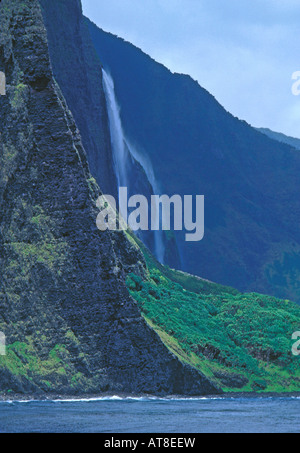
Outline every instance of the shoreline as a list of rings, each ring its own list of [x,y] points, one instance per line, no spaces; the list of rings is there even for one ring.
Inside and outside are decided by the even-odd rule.
[[[0,403],[11,402],[18,402],[22,403],[27,402],[67,402],[88,402],[107,401],[144,400],[165,400],[175,400],[190,401],[213,399],[236,399],[245,398],[249,399],[264,398],[300,398],[300,392],[287,392],[275,393],[273,392],[265,393],[243,392],[239,393],[234,392],[217,395],[197,395],[193,396],[177,395],[160,396],[148,394],[140,394],[106,393],[98,394],[76,395],[42,394],[23,395],[21,394],[10,394],[0,395]]]

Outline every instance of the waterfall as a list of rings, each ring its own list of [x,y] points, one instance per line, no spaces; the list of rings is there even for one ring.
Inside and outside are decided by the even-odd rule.
[[[126,144],[123,129],[120,116],[120,109],[117,103],[114,88],[114,83],[111,77],[103,69],[103,85],[106,98],[108,112],[112,149],[113,152],[114,166],[118,184],[119,187],[128,187],[128,181],[126,169],[127,164],[126,155],[127,155]]]
[[[137,150],[129,141],[125,136],[120,115],[120,108],[117,101],[112,77],[103,69],[103,87],[106,99],[110,129],[114,168],[117,180],[118,186],[130,188],[132,184],[130,168],[134,160],[141,166],[145,173],[154,195],[159,195],[159,189],[151,163],[147,157]],[[158,260],[163,264],[164,254],[164,240],[161,228],[159,231],[154,231],[154,252]],[[157,205],[157,212],[159,212],[159,208]]]

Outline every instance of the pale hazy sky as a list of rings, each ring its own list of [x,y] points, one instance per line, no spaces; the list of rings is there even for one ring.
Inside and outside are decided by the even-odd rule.
[[[233,114],[245,120],[254,126],[265,127],[300,138],[300,97],[293,96],[291,89],[292,85],[292,74],[300,69],[300,0],[82,0],[84,13],[101,28],[124,38],[137,46],[173,71],[190,75],[215,96],[220,103]]]

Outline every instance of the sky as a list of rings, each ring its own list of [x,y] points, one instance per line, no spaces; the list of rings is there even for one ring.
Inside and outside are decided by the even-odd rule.
[[[162,63],[174,72],[189,74],[213,95],[228,111],[256,127],[266,127],[285,134],[300,138],[300,97],[292,94],[292,74],[300,70],[300,0],[127,0],[82,0],[84,14],[104,30],[115,34],[136,45],[157,61]]]

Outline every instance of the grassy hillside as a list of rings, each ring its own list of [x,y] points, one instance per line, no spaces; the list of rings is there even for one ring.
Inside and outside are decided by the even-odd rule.
[[[300,307],[292,302],[257,294],[243,294],[230,288],[225,287],[158,265],[147,250],[143,247],[149,270],[149,279],[145,281],[133,274],[127,277],[127,285],[132,295],[137,302],[147,322],[154,328],[168,348],[182,360],[194,366],[219,385],[226,391],[256,391],[277,392],[300,391],[300,379],[299,358],[292,355],[291,351],[292,343],[291,339],[292,333],[300,329]]]

